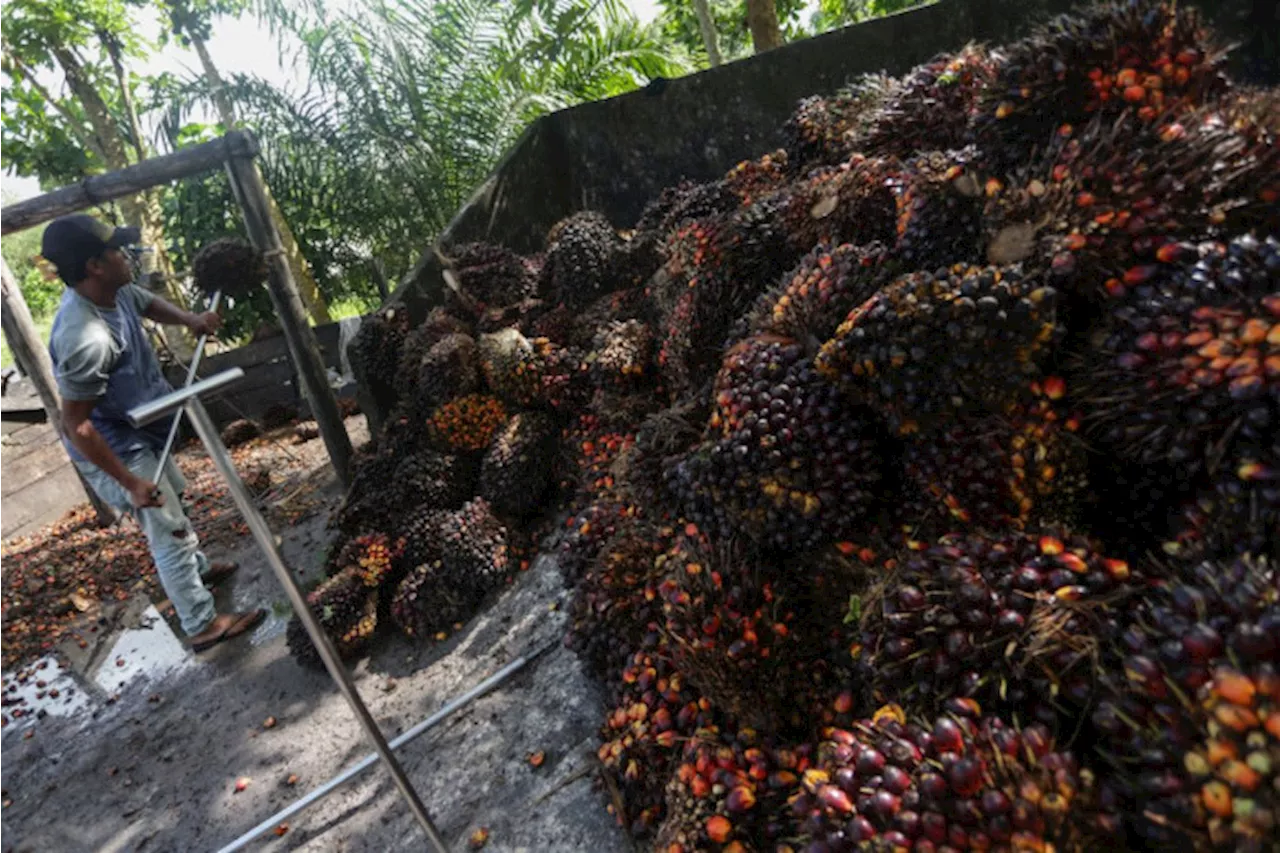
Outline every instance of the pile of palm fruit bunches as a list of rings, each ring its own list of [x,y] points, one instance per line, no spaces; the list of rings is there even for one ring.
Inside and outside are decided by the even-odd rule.
[[[835,96],[806,99],[783,129],[785,149],[737,166],[720,180],[668,187],[625,232],[589,211],[555,225],[537,257],[477,243],[446,248],[461,284],[415,329],[390,309],[364,325],[351,350],[359,377],[393,413],[360,464],[334,524],[342,531],[312,605],[343,654],[359,654],[384,627],[429,640],[454,632],[542,548],[552,549],[575,592],[568,643],[606,687],[600,748],[605,805],[629,832],[657,851],[1280,850],[1280,93],[1237,85],[1224,73],[1224,49],[1190,7],[1142,0],[1082,11],[1001,49],[969,46],[895,79],[865,78]],[[304,659],[315,654],[297,626],[292,647]]]

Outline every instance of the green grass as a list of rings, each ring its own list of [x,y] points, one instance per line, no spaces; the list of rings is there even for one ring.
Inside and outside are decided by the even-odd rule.
[[[361,316],[374,310],[379,306],[376,296],[371,300],[356,296],[349,296],[328,304],[329,314],[334,322],[352,316]]]
[[[43,318],[38,318],[34,320],[35,325],[40,338],[44,345],[47,345],[53,320],[53,314]],[[14,364],[13,356],[6,340],[0,335],[0,367],[8,367]]]

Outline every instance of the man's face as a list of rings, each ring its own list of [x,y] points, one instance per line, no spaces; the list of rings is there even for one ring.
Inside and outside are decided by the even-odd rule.
[[[99,258],[91,260],[86,263],[86,273],[100,280],[105,284],[118,289],[123,287],[131,282],[133,277],[133,271],[126,254],[119,248],[110,248]]]

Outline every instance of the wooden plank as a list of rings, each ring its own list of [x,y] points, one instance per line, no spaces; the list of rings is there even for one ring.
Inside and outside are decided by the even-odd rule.
[[[59,442],[38,448],[17,458],[4,458],[3,478],[0,478],[0,494],[8,496],[28,486],[37,480],[56,471],[62,467],[71,465],[66,449]],[[77,499],[84,499],[83,493]]]
[[[7,206],[0,210],[0,233],[5,235],[32,227],[55,218],[92,207],[113,199],[136,194],[147,189],[179,179],[219,169],[230,158],[240,156],[254,157],[260,148],[252,135],[241,131],[231,131],[222,137],[172,154],[149,159],[115,172],[89,177],[77,184]]]
[[[60,441],[57,431],[45,421],[37,423],[16,423],[21,429],[5,434],[3,446],[3,457],[6,461],[12,458],[16,459],[35,449],[53,444]]]
[[[13,495],[4,497],[0,513],[3,517],[1,535],[6,539],[36,532],[40,527],[58,520],[71,509],[84,503],[85,499],[75,469],[69,463]]]

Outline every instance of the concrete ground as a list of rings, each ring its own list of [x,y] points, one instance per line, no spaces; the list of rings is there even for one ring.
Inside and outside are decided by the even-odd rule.
[[[251,636],[194,659],[143,601],[110,646],[55,677],[52,666],[43,676],[63,688],[43,719],[26,718],[3,731],[3,851],[215,851],[370,752],[370,747],[328,676],[299,668],[286,651],[284,595],[252,543],[228,555],[241,562],[241,570],[220,603],[273,604],[272,617]],[[550,648],[522,672],[399,751],[402,762],[451,849],[466,849],[475,830],[488,829],[487,851],[623,851],[631,846],[608,812],[597,784],[596,733],[603,709],[597,688],[562,644],[569,594],[552,559],[541,557],[460,632],[442,643],[419,646],[392,637],[352,668],[358,688],[389,740],[523,653]],[[422,850],[426,843],[384,770],[377,766],[288,821],[287,831],[247,845],[252,850],[361,851]],[[319,512],[281,532],[286,560],[304,580],[317,576],[328,538]],[[540,750],[547,759],[535,770],[527,757]],[[240,777],[250,780],[242,793],[234,790]]]

